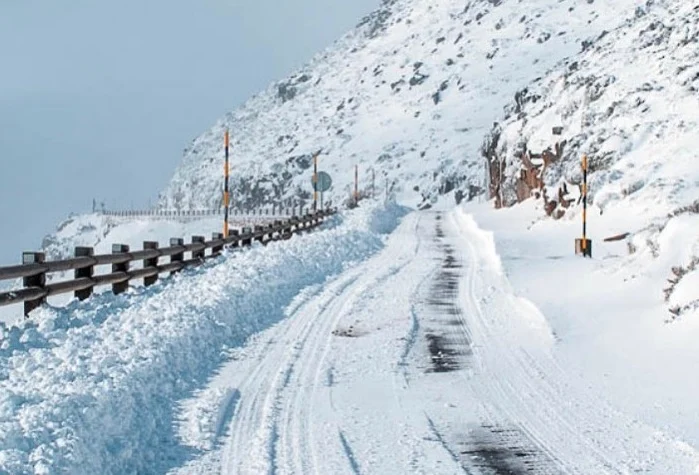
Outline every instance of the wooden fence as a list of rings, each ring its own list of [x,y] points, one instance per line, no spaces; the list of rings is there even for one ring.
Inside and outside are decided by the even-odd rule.
[[[265,242],[290,238],[293,234],[316,227],[328,216],[337,213],[333,208],[300,216],[293,216],[285,220],[277,220],[269,225],[230,230],[229,237],[224,238],[222,233],[213,233],[212,240],[208,241],[202,236],[193,236],[191,244],[185,244],[183,238],[172,238],[168,247],[160,248],[158,242],[144,241],[143,250],[131,252],[128,246],[120,244],[112,244],[112,254],[95,255],[92,247],[76,247],[74,258],[46,262],[44,252],[23,252],[21,265],[0,268],[0,281],[23,278],[23,288],[8,292],[0,293],[0,306],[24,303],[25,316],[46,302],[47,297],[74,292],[76,298],[83,300],[91,296],[95,287],[111,285],[114,294],[119,294],[127,290],[130,281],[142,278],[145,286],[154,285],[160,274],[177,272],[187,267],[200,265],[207,259],[219,256],[225,247],[238,247],[251,245],[253,241]],[[74,271],[74,279],[47,284],[47,274],[70,271]],[[96,274],[94,269],[99,266],[111,266],[111,273]],[[142,263],[142,268],[130,269],[133,262]],[[159,263],[160,258],[169,257],[169,263]],[[189,259],[185,259],[186,252],[190,254]]]

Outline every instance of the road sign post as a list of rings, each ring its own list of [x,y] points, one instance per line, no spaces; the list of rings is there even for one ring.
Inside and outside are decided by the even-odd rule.
[[[583,177],[582,192],[583,210],[582,217],[582,238],[575,241],[575,251],[577,255],[581,255],[584,257],[592,257],[592,241],[588,239],[586,235],[587,227],[586,219],[587,217],[587,195],[588,191],[587,186],[588,159],[586,155],[582,155],[582,162]]]
[[[313,157],[314,170],[313,175],[312,181],[314,193],[313,194],[313,207],[314,213],[317,209],[318,191],[317,181],[318,183],[318,172],[317,168],[318,156],[317,152]]]
[[[323,207],[323,201],[324,193],[330,189],[332,185],[332,180],[329,174],[325,172],[321,171],[321,172],[314,173],[314,178],[312,182],[314,190],[314,211],[315,209],[315,198],[319,192],[320,194],[320,204],[321,210]]]

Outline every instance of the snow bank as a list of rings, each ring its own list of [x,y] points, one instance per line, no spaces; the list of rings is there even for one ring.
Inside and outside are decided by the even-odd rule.
[[[188,458],[189,451],[179,446],[173,433],[173,405],[203,383],[221,360],[227,348],[239,345],[250,335],[284,318],[284,307],[306,286],[322,283],[328,277],[380,250],[384,241],[376,229],[386,231],[405,210],[395,207],[384,209],[366,205],[346,218],[336,217],[325,230],[249,250],[232,252],[200,269],[187,271],[147,289],[137,288],[117,297],[103,294],[84,302],[72,302],[65,308],[45,308],[34,313],[31,320],[18,327],[0,326],[0,472],[96,474],[162,472]]]

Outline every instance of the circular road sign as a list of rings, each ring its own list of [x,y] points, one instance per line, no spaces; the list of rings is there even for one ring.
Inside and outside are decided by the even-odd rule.
[[[317,183],[315,187],[315,191],[322,192],[328,191],[332,184],[331,176],[327,173],[322,171],[317,173]]]

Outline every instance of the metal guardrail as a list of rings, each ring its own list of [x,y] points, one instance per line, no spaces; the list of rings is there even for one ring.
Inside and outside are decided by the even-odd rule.
[[[168,247],[160,248],[157,242],[145,241],[142,250],[130,252],[128,245],[112,244],[112,254],[94,255],[92,247],[76,247],[74,258],[46,262],[44,252],[23,252],[21,265],[0,268],[0,281],[23,278],[23,288],[7,292],[0,293],[0,307],[24,302],[25,316],[46,302],[46,297],[74,292],[77,299],[84,300],[91,296],[95,287],[111,285],[114,295],[127,291],[130,280],[143,279],[145,286],[154,285],[160,274],[177,272],[187,267],[199,265],[206,260],[220,255],[225,247],[238,247],[251,245],[254,240],[264,243],[274,240],[288,239],[295,233],[315,227],[326,217],[336,213],[334,209],[327,209],[299,217],[293,216],[286,220],[277,220],[266,226],[257,225],[239,230],[230,230],[229,237],[225,239],[222,233],[213,233],[212,240],[208,241],[202,236],[193,236],[191,244],[185,244],[183,238],[172,238]],[[46,274],[69,271],[74,270],[74,279],[53,283],[47,283]],[[95,275],[94,267],[111,265],[111,273]],[[143,268],[130,269],[131,262],[143,262]],[[169,263],[159,263],[160,258],[169,257]],[[186,253],[190,253],[190,259],[184,259]],[[207,256],[207,249],[211,250]]]
[[[114,217],[133,217],[138,218],[142,217],[157,218],[183,219],[202,218],[217,216],[223,216],[225,208],[219,208],[212,209],[192,209],[188,210],[170,209],[128,210],[113,211],[109,210],[94,211],[97,213],[105,216]],[[245,208],[229,207],[229,217],[252,218],[275,218],[295,216],[301,214],[308,214],[310,207],[292,206],[282,206],[272,205],[272,206],[257,208]]]

